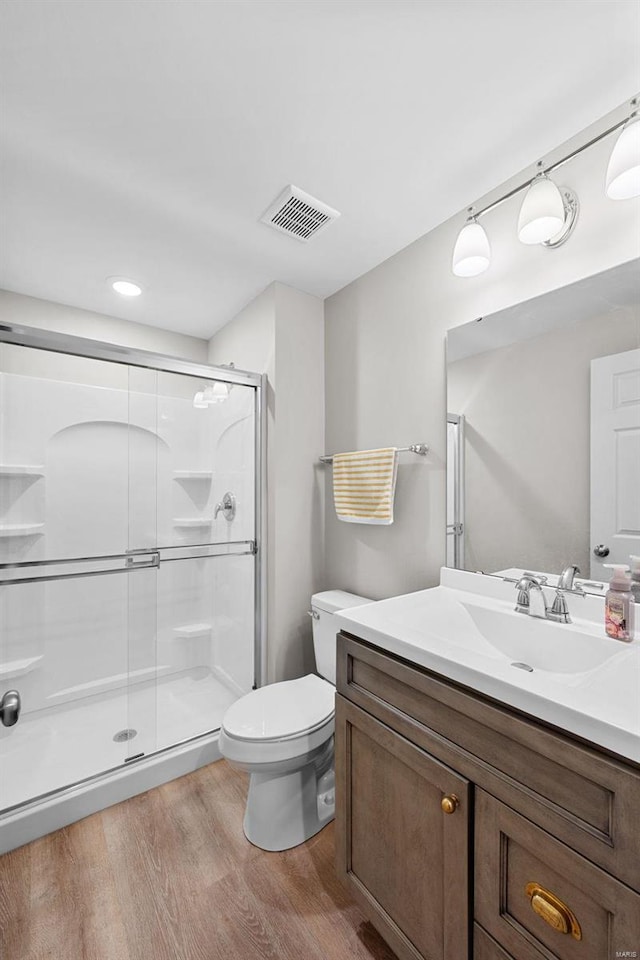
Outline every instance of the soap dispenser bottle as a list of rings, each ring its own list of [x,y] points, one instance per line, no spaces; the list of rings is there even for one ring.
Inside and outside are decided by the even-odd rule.
[[[640,604],[640,556],[630,555],[631,565],[631,584],[630,588],[633,595],[634,601],[636,604]]]
[[[608,590],[605,597],[605,629],[608,636],[615,639],[629,641],[633,638],[633,622],[634,606],[628,565],[604,564],[603,566],[613,569],[613,573]]]

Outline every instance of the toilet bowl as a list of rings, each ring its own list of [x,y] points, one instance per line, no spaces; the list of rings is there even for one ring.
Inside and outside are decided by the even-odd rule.
[[[220,752],[232,766],[247,772],[250,776],[244,827],[246,838],[260,848],[273,851],[287,849],[308,840],[334,818],[335,808],[333,733],[334,728],[336,627],[332,615],[339,610],[368,603],[368,599],[340,591],[329,591],[312,596],[311,608],[316,664],[323,677],[312,674],[293,680],[271,684],[248,693],[229,707],[223,718],[219,742]]]

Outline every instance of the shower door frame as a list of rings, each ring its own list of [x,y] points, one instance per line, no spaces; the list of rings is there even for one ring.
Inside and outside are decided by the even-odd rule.
[[[254,689],[266,684],[266,635],[267,613],[266,572],[267,542],[266,375],[227,367],[206,364],[175,357],[51,331],[3,322],[0,326],[0,342],[35,349],[163,372],[251,387],[254,391],[254,478],[255,538],[247,552],[255,555],[254,580]],[[53,798],[64,795],[146,761],[155,759],[181,747],[209,739],[217,730],[211,729],[128,761],[83,779],[34,797],[0,812],[0,822],[5,815],[12,814]],[[2,564],[2,569],[55,565],[55,561]],[[131,551],[128,556],[157,554],[157,549]],[[64,574],[44,579],[62,579]],[[159,566],[155,561],[144,566]],[[115,559],[111,558],[90,558],[96,560]],[[117,571],[100,571],[101,574]],[[230,545],[222,542],[221,547]]]

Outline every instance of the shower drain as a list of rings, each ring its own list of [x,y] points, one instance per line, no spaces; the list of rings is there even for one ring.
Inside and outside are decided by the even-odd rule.
[[[113,736],[113,740],[118,743],[122,742],[126,742],[131,740],[137,736],[137,730],[133,729],[124,729],[119,731]]]

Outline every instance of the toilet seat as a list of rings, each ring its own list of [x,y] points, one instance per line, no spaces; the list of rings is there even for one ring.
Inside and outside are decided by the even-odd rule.
[[[250,766],[280,762],[300,758],[320,748],[334,733],[335,687],[314,674],[296,680],[274,683],[247,694],[227,709],[221,726],[219,746],[223,756],[239,764]]]
[[[226,734],[235,739],[247,741],[281,741],[312,733],[333,717],[335,705],[335,689],[328,681],[311,674],[298,679],[271,684],[251,692],[241,698],[229,707],[223,719],[223,728]]]

